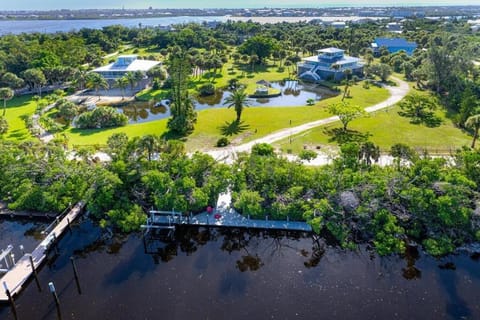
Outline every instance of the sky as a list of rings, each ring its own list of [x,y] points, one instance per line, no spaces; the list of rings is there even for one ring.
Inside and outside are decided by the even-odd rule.
[[[329,0],[243,0],[239,1],[217,0],[84,0],[80,1],[76,0],[0,0],[0,10],[43,10],[66,9],[107,8],[120,8],[124,7],[128,9],[135,8],[166,8],[236,8],[240,7],[245,8],[274,7],[313,7],[328,6],[332,7],[349,6],[380,6],[399,6],[404,6],[408,5],[415,6],[444,5],[480,5],[480,0],[401,0]]]

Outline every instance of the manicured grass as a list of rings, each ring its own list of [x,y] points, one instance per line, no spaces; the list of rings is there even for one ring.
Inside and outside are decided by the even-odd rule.
[[[324,107],[341,100],[341,95],[333,98],[320,101],[315,106],[283,107],[255,107],[245,108],[242,117],[242,124],[239,128],[228,128],[237,133],[228,137],[235,143],[247,142],[279,130],[330,116]],[[219,108],[198,111],[198,120],[193,133],[186,140],[187,150],[198,150],[211,149],[222,135],[222,126],[235,121],[235,113],[233,109]],[[167,119],[138,124],[112,129],[78,130],[70,129],[65,132],[69,140],[69,145],[84,145],[97,144],[104,145],[111,134],[118,132],[124,132],[131,137],[147,134],[161,134],[165,132]],[[373,86],[368,89],[363,89],[361,85],[351,87],[351,98],[347,100],[364,107],[386,100],[389,95],[387,90]]]
[[[29,131],[26,127],[22,116],[29,116],[33,115],[36,109],[36,102],[32,100],[32,95],[24,96],[15,97],[11,100],[7,102],[6,119],[9,125],[9,130],[3,137],[9,140],[15,140],[20,141],[32,139],[32,137]],[[3,114],[3,101],[1,101],[1,107],[0,114]]]
[[[105,145],[109,137],[113,134],[123,132],[127,134],[130,138],[149,134],[160,135],[166,131],[166,127],[167,119],[164,119],[145,123],[134,124],[123,127],[119,127],[110,129],[78,129],[70,128],[64,132],[68,139],[69,146],[88,145]]]
[[[283,80],[289,76],[287,69],[285,67],[283,72],[279,72],[278,66],[271,64],[257,66],[254,72],[251,71],[250,65],[240,63],[236,64],[232,61],[228,61],[224,66],[212,79],[205,75],[201,77],[192,77],[190,85],[190,92],[193,96],[197,94],[197,88],[204,84],[213,83],[218,88],[222,88],[227,86],[230,79],[237,79],[239,83],[245,86],[248,93],[254,93],[256,89],[256,82],[260,80],[265,80],[271,82],[275,82]],[[154,99],[157,101],[163,99],[166,91],[162,89],[156,90],[147,89],[137,94],[137,98],[141,100],[147,100]],[[235,72],[231,73],[227,70],[233,67]]]
[[[237,144],[247,142],[261,137],[282,129],[320,119],[330,116],[325,107],[341,100],[341,95],[333,98],[320,101],[313,106],[283,107],[259,107],[245,108],[242,117],[242,125],[244,130],[228,138]],[[222,129],[227,123],[231,123],[235,118],[235,112],[230,109],[212,109],[199,112],[198,122],[193,133],[187,140],[187,149],[191,150],[196,149],[210,149],[222,135]],[[386,89],[376,87],[372,87],[367,90],[358,85],[351,88],[351,98],[347,100],[364,107],[383,101],[388,98],[389,94]]]
[[[433,153],[448,153],[449,151],[471,143],[472,138],[461,130],[455,127],[450,119],[446,118],[444,111],[438,111],[437,114],[442,120],[442,124],[438,127],[430,128],[423,125],[411,124],[409,118],[398,115],[399,107],[396,106],[387,110],[381,110],[367,118],[356,119],[349,124],[349,128],[357,137],[368,136],[370,141],[376,144],[384,151],[388,151],[393,144],[399,143],[403,143],[418,149],[426,149]],[[287,139],[277,142],[276,146],[286,150],[290,149],[295,153],[301,152],[304,146],[315,147],[321,145],[337,146],[337,142],[333,140],[332,129],[341,128],[340,122],[329,125],[313,129],[293,137],[291,145]]]

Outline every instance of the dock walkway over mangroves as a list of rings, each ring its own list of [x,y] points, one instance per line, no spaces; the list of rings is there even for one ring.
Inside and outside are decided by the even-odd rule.
[[[22,290],[23,286],[31,276],[35,274],[37,269],[47,257],[48,250],[54,245],[57,240],[77,217],[82,211],[85,205],[84,202],[79,202],[69,211],[56,218],[52,224],[45,229],[46,238],[34,249],[32,253],[26,253],[17,261],[11,261],[10,266],[8,263],[8,249],[0,254],[1,263],[5,262],[10,269],[2,270],[7,272],[0,279],[3,291],[0,288],[0,302],[8,302],[9,298],[6,291],[12,296],[16,295]]]
[[[311,226],[304,222],[284,220],[280,221],[274,220],[260,220],[247,218],[236,212],[230,207],[231,197],[231,193],[225,193],[220,195],[217,204],[216,210],[212,213],[206,212],[191,216],[185,216],[178,212],[173,211],[150,211],[150,216],[147,220],[147,224],[143,226],[147,232],[151,229],[175,229],[176,226],[181,225],[216,227],[245,228],[295,231],[312,232]]]

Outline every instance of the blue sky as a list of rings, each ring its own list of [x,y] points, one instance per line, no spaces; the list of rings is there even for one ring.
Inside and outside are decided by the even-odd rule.
[[[104,8],[137,8],[147,8],[151,6],[154,8],[228,8],[243,7],[247,8],[270,7],[308,7],[331,6],[361,6],[366,5],[379,6],[379,2],[382,6],[429,5],[480,5],[480,0],[460,0],[456,1],[448,0],[381,0],[383,1],[373,0],[246,0],[238,1],[216,0],[139,0],[84,0],[80,1],[76,0],[0,0],[0,10],[42,10],[59,9]]]

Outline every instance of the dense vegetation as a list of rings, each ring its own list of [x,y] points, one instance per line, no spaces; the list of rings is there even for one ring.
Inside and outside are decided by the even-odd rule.
[[[217,163],[210,156],[198,153],[187,156],[182,143],[154,135],[131,138],[122,133],[109,137],[106,149],[113,161],[102,164],[94,158],[94,150],[87,148],[76,149],[74,159],[67,159],[63,141],[58,140],[45,144],[30,141],[19,143],[0,141],[0,196],[11,209],[59,212],[81,199],[86,199],[88,209],[100,224],[126,232],[137,230],[145,221],[145,212],[151,208],[180,211],[186,214],[199,212],[216,202],[219,193],[231,188],[235,209],[253,218],[304,220],[311,224],[315,232],[335,240],[342,247],[351,248],[358,243],[370,242],[380,254],[403,253],[407,245],[418,242],[432,255],[443,255],[466,243],[480,240],[480,219],[477,208],[480,174],[478,166],[480,151],[465,148],[450,158],[432,158],[417,154],[405,145],[394,145],[390,154],[396,158],[395,166],[380,167],[373,164],[379,156],[379,149],[371,143],[339,143],[340,155],[333,164],[317,168],[309,168],[277,156],[270,145],[256,145],[250,155],[241,155],[232,166]],[[69,33],[8,35],[0,38],[0,91],[4,106],[0,120],[0,135],[8,130],[6,102],[24,85],[37,95],[37,112],[44,124],[50,121],[51,113],[43,114],[44,100],[42,96],[46,85],[68,85],[73,90],[87,87],[98,91],[109,86],[102,78],[85,70],[104,63],[104,54],[123,48],[152,59],[165,58],[170,77],[161,88],[173,98],[168,128],[176,137],[192,133],[196,118],[190,98],[192,89],[202,88],[203,94],[214,92],[217,73],[229,60],[242,67],[243,72],[254,73],[270,62],[283,73],[287,67],[289,77],[295,75],[294,66],[304,55],[313,55],[318,48],[334,46],[344,48],[352,55],[363,55],[367,63],[366,76],[386,81],[392,72],[401,73],[422,92],[410,96],[400,104],[400,114],[415,124],[435,127],[439,123],[434,110],[445,109],[458,127],[469,131],[475,136],[471,145],[474,149],[480,127],[479,107],[480,89],[479,73],[472,60],[479,52],[479,37],[469,34],[464,20],[445,23],[419,19],[405,23],[404,36],[417,42],[421,48],[410,57],[403,52],[391,54],[382,49],[377,60],[368,48],[374,37],[385,35],[377,22],[371,22],[342,30],[306,23],[263,25],[250,22],[224,23],[213,29],[193,24],[179,26],[175,32],[146,28],[126,28],[118,26]],[[74,119],[78,128],[97,128],[127,124],[127,118],[110,108],[99,108],[79,115],[78,107],[60,99],[51,111],[68,123]],[[361,109],[347,101],[330,107],[330,112],[341,117],[344,134],[349,132],[347,125],[355,118],[363,114]],[[238,125],[244,108],[248,105],[245,92],[240,87],[226,102],[235,109]],[[130,83],[131,88],[138,79],[133,73],[115,84],[123,92]],[[163,69],[152,72],[157,90],[165,77]],[[347,79],[342,100],[347,99],[351,84]],[[238,79],[232,78],[228,86],[235,91]],[[311,160],[315,155],[307,150],[301,156]],[[229,139],[219,140],[219,145],[228,145]],[[26,119],[32,129],[32,119]]]
[[[186,156],[182,142],[166,141],[157,136],[130,139],[121,133],[109,138],[107,151],[112,158],[110,163],[103,164],[94,159],[91,150],[81,149],[73,160],[68,160],[61,145],[53,143],[46,145],[38,143],[1,143],[0,168],[2,184],[0,194],[11,209],[60,212],[70,204],[87,198],[87,209],[105,226],[111,226],[127,232],[137,230],[146,218],[145,212],[152,207],[167,210],[175,210],[188,214],[202,211],[209,205],[215,205],[219,193],[232,188],[234,205],[238,211],[251,218],[287,219],[308,221],[316,232],[333,239],[343,247],[353,248],[358,243],[371,242],[380,254],[403,253],[407,244],[421,243],[428,252],[434,255],[443,255],[468,242],[480,240],[480,218],[477,207],[480,173],[476,164],[480,159],[480,152],[468,149],[458,151],[451,160],[419,156],[405,145],[396,145],[391,154],[397,158],[394,166],[380,167],[373,164],[378,155],[373,145],[343,144],[341,155],[334,164],[317,168],[310,168],[277,156],[270,145],[255,145],[251,155],[242,155],[233,166],[216,163],[210,156],[198,153]]]
[[[403,253],[406,243],[417,242],[422,243],[428,252],[435,255],[446,254],[465,242],[480,240],[480,216],[476,213],[479,181],[478,172],[472,166],[479,158],[479,152],[466,149],[455,154],[454,165],[445,159],[421,157],[404,145],[398,145],[391,149],[398,165],[381,167],[372,164],[378,155],[373,145],[346,144],[342,146],[342,154],[333,164],[316,168],[309,168],[276,156],[268,145],[257,145],[250,156],[245,155],[235,164],[234,177],[234,206],[241,212],[255,218],[302,220],[309,221],[315,231],[334,238],[342,247],[351,247],[359,242],[372,241],[380,254]]]

